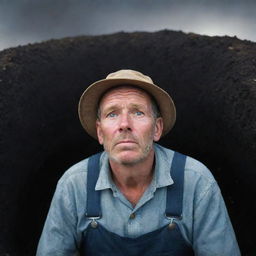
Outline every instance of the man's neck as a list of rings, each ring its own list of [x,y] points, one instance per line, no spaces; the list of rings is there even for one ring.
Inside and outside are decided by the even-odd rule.
[[[151,182],[152,180],[154,168],[154,151],[149,153],[149,157],[143,161],[133,165],[123,165],[116,162],[110,159],[110,165],[112,173],[112,177],[114,182],[127,199],[131,202],[133,206],[135,206]]]

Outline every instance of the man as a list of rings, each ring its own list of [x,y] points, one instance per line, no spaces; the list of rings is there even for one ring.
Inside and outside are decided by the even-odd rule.
[[[141,255],[150,256],[162,255],[183,256],[187,255],[210,256],[236,256],[240,254],[233,229],[218,185],[209,171],[203,164],[191,158],[160,146],[154,143],[171,130],[175,122],[176,115],[174,103],[168,93],[155,85],[149,77],[132,70],[121,70],[107,76],[107,78],[96,82],[86,89],[81,97],[79,105],[79,114],[81,122],[86,131],[104,146],[104,152],[82,161],[70,168],[59,181],[57,187],[39,244],[37,256],[78,255],[96,256],[100,255],[121,256],[137,256]]]

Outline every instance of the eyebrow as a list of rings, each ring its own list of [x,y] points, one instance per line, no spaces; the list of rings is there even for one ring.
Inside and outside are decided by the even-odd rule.
[[[111,105],[113,106],[110,106],[106,108],[101,111],[103,113],[110,112],[118,108],[117,107],[116,105]]]
[[[120,105],[118,104],[111,104],[108,106],[105,106],[107,107],[103,110],[99,112],[102,114],[106,114],[115,110],[116,110],[120,109]],[[128,107],[133,109],[144,110],[146,108],[145,105],[141,104],[136,104],[132,103],[128,105]]]
[[[113,105],[107,106],[103,112],[108,112],[113,110],[121,108],[120,107],[120,105],[114,104]],[[132,103],[127,106],[133,108],[138,109],[145,108],[145,105],[141,104],[136,104]]]
[[[142,108],[146,108],[146,106],[142,104],[130,104],[132,108],[141,109]]]

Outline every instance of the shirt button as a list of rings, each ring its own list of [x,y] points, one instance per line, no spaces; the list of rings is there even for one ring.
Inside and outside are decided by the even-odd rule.
[[[132,213],[129,218],[132,219],[134,219],[136,217],[135,213]]]

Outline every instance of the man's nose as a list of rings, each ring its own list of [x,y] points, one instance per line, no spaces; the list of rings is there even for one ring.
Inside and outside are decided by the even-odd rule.
[[[120,119],[119,130],[120,131],[131,131],[131,122],[130,118],[128,114],[122,114]]]

